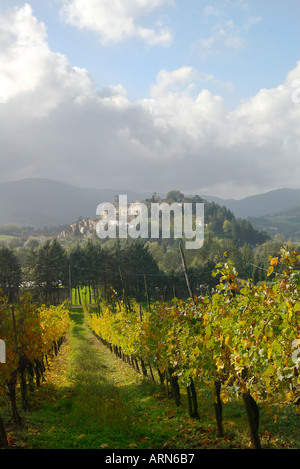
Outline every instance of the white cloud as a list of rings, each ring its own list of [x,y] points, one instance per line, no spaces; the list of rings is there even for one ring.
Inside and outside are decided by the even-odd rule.
[[[200,53],[204,57],[213,53],[218,53],[226,49],[238,51],[246,47],[248,43],[247,36],[253,26],[262,22],[262,17],[252,16],[249,13],[249,8],[247,4],[241,0],[242,1],[235,1],[227,0],[220,8],[209,5],[203,9],[203,15],[206,21],[214,19],[218,21],[211,28],[211,34],[207,37],[203,37],[193,43],[192,48]],[[243,13],[238,24],[228,15],[227,10],[228,7],[232,7],[243,10]]]
[[[228,82],[224,83],[214,77],[215,75],[197,71],[193,66],[183,66],[175,70],[169,71],[162,69],[157,75],[157,79],[150,89],[150,95],[158,101],[163,100],[171,94],[173,97],[183,93],[185,95],[191,95],[191,97],[195,97],[198,93],[199,89],[203,89],[203,86],[214,85],[223,88],[232,89],[232,84]]]
[[[251,16],[250,17],[249,16],[243,26],[244,30],[247,32],[249,32],[253,25],[255,25],[261,23],[263,21],[261,16],[255,16],[257,17]]]
[[[247,195],[255,190],[259,192],[277,187],[297,187],[300,174],[298,159],[300,148],[300,131],[298,123],[300,118],[300,106],[292,102],[292,95],[294,91],[293,83],[300,74],[300,61],[292,72],[288,74],[285,82],[272,89],[263,89],[250,99],[243,102],[231,112],[227,107],[223,99],[204,89],[195,93],[196,82],[193,88],[187,77],[195,81],[196,71],[190,69],[176,70],[169,75],[165,72],[158,74],[156,85],[152,87],[152,99],[143,103],[148,106],[157,127],[172,135],[170,139],[173,155],[177,154],[175,161],[185,162],[187,166],[179,166],[178,174],[185,175],[194,187],[198,178],[198,186],[213,191],[223,191],[230,188],[230,192],[224,195],[231,197],[243,194]],[[175,88],[171,77],[183,78],[184,76],[188,79],[183,86]],[[182,155],[182,159],[178,157],[178,153]]]
[[[43,23],[39,23],[33,15],[32,8],[26,3],[23,8],[17,8],[12,12],[6,14],[2,19],[0,39],[0,78],[1,96],[6,103],[18,106],[19,112],[40,116],[46,114],[52,109],[56,108],[62,101],[77,99],[82,95],[87,96],[93,93],[95,87],[86,70],[78,67],[72,67],[65,56],[59,53],[53,53],[47,43],[46,29]]]
[[[168,47],[172,41],[172,33],[167,27],[162,25],[160,21],[157,22],[154,28],[141,26],[140,21],[154,10],[167,4],[172,4],[173,0],[71,0],[63,0],[62,16],[65,21],[81,29],[87,29],[97,33],[100,37],[103,44],[117,43],[132,38],[139,38],[150,45],[160,44]]]
[[[209,18],[210,17],[214,16],[218,17],[222,15],[222,13],[220,9],[214,6],[210,5],[209,5],[205,7],[203,11],[204,15],[205,16]]]
[[[300,143],[300,104],[293,103],[294,85],[300,77],[300,61],[283,82],[272,89],[262,89],[253,97],[240,103],[234,110],[229,110],[223,98],[212,93],[211,86],[216,84],[216,78],[186,65],[175,70],[161,70],[151,88],[149,98],[135,103],[130,101],[122,84],[111,85],[99,92],[86,70],[71,66],[65,56],[52,52],[47,43],[45,27],[35,19],[30,7],[26,5],[3,17],[0,39],[0,82],[4,84],[1,94],[5,100],[0,106],[1,181],[27,177],[46,177],[84,186],[161,191],[177,188],[187,193],[208,193],[230,197],[241,196],[278,187],[298,187],[300,175],[299,161]]]
[[[16,11],[15,14],[8,14],[1,25],[0,42],[1,87],[1,94],[7,99],[19,94],[33,90],[36,86],[40,79],[41,68],[36,67],[36,59],[37,55],[41,59],[47,54],[46,33],[45,28],[43,24],[38,24],[36,20],[32,15],[31,7],[26,5],[21,9]],[[10,40],[13,34],[14,40]],[[34,47],[27,47],[32,44]]]
[[[239,50],[244,48],[246,44],[246,41],[243,35],[240,27],[236,26],[232,19],[227,21],[220,23],[214,25],[212,29],[212,33],[209,37],[203,38],[194,43],[193,47],[197,49],[201,55],[210,55],[208,54],[219,52],[225,48],[235,50]]]
[[[186,140],[191,139],[196,142],[200,143],[205,137],[204,126],[207,131],[210,126],[209,119],[213,115],[221,115],[224,111],[224,104],[222,98],[217,96],[213,96],[207,89],[203,89],[203,83],[207,85],[216,81],[213,75],[209,74],[200,73],[192,67],[185,66],[173,71],[169,71],[163,70],[158,73],[156,83],[151,86],[151,99],[142,101],[141,104],[147,108],[153,117],[156,126],[166,129],[176,129],[177,135]]]

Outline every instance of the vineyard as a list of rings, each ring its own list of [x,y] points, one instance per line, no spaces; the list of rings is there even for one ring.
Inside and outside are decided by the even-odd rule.
[[[16,424],[21,425],[22,420],[18,410],[17,399],[17,388],[20,388],[22,410],[28,409],[28,393],[41,383],[47,365],[57,353],[68,330],[70,321],[67,308],[64,304],[58,307],[39,306],[32,303],[30,296],[24,296],[18,305],[9,305],[6,297],[0,297],[0,338],[5,341],[6,349],[6,363],[1,363],[0,386],[0,403],[8,394],[13,419]],[[0,447],[7,447],[7,439],[3,422],[0,415]]]
[[[213,297],[194,298],[187,302],[174,300],[172,305],[159,303],[151,305],[146,309],[117,300],[101,311],[86,310],[86,321],[95,334],[119,357],[131,363],[153,379],[153,369],[157,370],[162,386],[173,395],[177,406],[181,404],[180,389],[187,389],[190,417],[199,418],[197,396],[204,384],[214,389],[216,422],[219,436],[224,436],[222,417],[222,404],[238,397],[244,401],[249,423],[251,441],[254,448],[260,448],[259,427],[259,409],[264,406],[271,411],[273,406],[293,405],[299,413],[300,406],[300,386],[298,349],[300,344],[300,302],[299,298],[300,276],[299,268],[300,254],[282,249],[279,257],[270,259],[269,275],[273,275],[275,268],[278,272],[271,285],[253,286],[251,282],[239,281],[234,265],[229,259],[223,264],[218,264],[213,274],[221,280]]]
[[[108,349],[125,362],[130,364],[145,377],[161,387],[167,396],[174,397],[174,408],[181,408],[184,396],[187,396],[189,418],[199,421],[199,397],[204,389],[210,388],[214,395],[214,408],[217,433],[219,438],[226,437],[223,422],[224,405],[228,402],[238,399],[244,404],[250,431],[249,441],[254,449],[262,448],[259,434],[260,412],[263,407],[275,422],[277,417],[274,409],[287,406],[299,414],[300,404],[300,378],[299,373],[300,351],[300,254],[295,251],[289,252],[286,248],[282,248],[278,257],[271,257],[268,273],[270,282],[255,286],[251,281],[240,280],[232,261],[227,256],[225,262],[217,264],[212,275],[219,281],[213,295],[190,298],[186,301],[175,299],[170,302],[149,302],[140,304],[123,295],[123,300],[113,290],[110,304],[100,303],[94,306],[85,306],[84,311],[85,322],[93,333]],[[70,326],[69,310],[67,305],[46,307],[34,304],[26,295],[18,305],[10,305],[5,297],[0,298],[1,339],[6,343],[6,364],[1,364],[0,387],[0,401],[8,395],[14,421],[19,425],[22,421],[18,411],[17,394],[25,411],[28,406],[28,393],[39,386],[48,363],[56,356]],[[7,447],[4,424],[0,416],[0,446]]]

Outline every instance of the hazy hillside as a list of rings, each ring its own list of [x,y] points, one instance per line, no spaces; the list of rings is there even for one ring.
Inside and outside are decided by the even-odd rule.
[[[275,234],[279,233],[284,235],[285,239],[291,238],[295,240],[300,240],[300,206],[299,206],[291,210],[287,210],[277,214],[264,216],[256,218],[250,216],[249,220],[254,227],[259,230],[266,231],[270,236],[274,236]]]
[[[226,207],[233,212],[236,217],[246,218],[251,217],[255,217],[255,218],[263,216],[277,214],[300,206],[300,189],[278,189],[262,194],[260,194],[244,198],[240,200],[230,199],[223,199],[211,196],[203,196],[206,200],[215,202]]]
[[[291,239],[300,240],[300,189],[278,189],[264,194],[260,194],[239,200],[229,199],[222,199],[210,196],[204,197],[208,200],[224,206],[233,212],[236,217],[249,219],[254,228],[260,231],[264,231],[271,236],[278,234],[283,234],[286,240]]]
[[[37,228],[62,226],[77,221],[79,217],[95,217],[98,203],[113,201],[114,194],[127,194],[129,202],[137,199],[142,200],[151,197],[152,193],[140,193],[119,189],[104,189],[82,188],[47,179],[27,179],[22,181],[0,183],[0,225],[12,223],[17,225],[32,226]],[[216,203],[229,209],[237,218],[250,219],[253,226],[259,230],[266,230],[270,234],[275,234],[279,232],[287,234],[300,232],[300,189],[280,189],[263,194],[259,194],[239,200],[229,199],[221,199],[216,197],[199,194],[202,198]]]
[[[50,227],[54,227],[72,223],[80,217],[92,217],[96,216],[96,209],[99,203],[113,201],[114,195],[123,193],[127,194],[129,201],[148,197],[152,194],[147,193],[141,194],[133,192],[110,189],[103,189],[79,188],[60,182],[44,179],[27,179],[21,181],[2,183],[0,185],[0,225],[11,223],[15,224],[42,228],[46,226]]]

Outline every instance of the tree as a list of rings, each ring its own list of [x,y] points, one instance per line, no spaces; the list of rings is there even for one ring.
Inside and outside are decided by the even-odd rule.
[[[141,240],[130,242],[120,249],[119,258],[119,266],[121,270],[127,291],[128,296],[133,297],[140,301],[146,300],[146,295],[145,276],[146,278],[148,292],[150,295],[155,293],[155,288],[159,284],[158,279],[160,272],[157,264],[149,249],[148,245]]]
[[[102,272],[104,265],[104,256],[103,251],[99,242],[94,242],[89,239],[85,245],[83,249],[83,253],[85,265],[85,282],[88,287],[90,300],[93,292],[95,300],[99,297],[99,292],[98,288],[101,281],[105,281],[105,273],[104,276]]]
[[[239,273],[241,278],[248,279],[252,277],[252,265],[254,261],[254,254],[252,250],[250,245],[246,242],[243,247],[242,247],[240,251],[241,253],[241,267]]]
[[[0,288],[8,298],[8,302],[13,302],[17,301],[19,293],[19,289],[21,284],[21,267],[17,258],[13,251],[5,246],[0,247]]]
[[[77,243],[76,245],[72,246],[68,254],[68,261],[69,267],[71,271],[71,279],[72,289],[75,289],[75,299],[78,293],[79,301],[81,305],[80,286],[85,285],[86,281],[86,268],[87,266],[85,257],[84,252],[81,246]]]
[[[79,224],[77,221],[75,227],[73,234],[73,237],[77,237],[81,236],[81,233],[79,228]]]
[[[44,301],[47,302],[54,303],[59,302],[59,289],[60,285],[67,285],[67,268],[66,255],[64,250],[60,243],[55,238],[52,241],[48,240],[38,248],[34,272],[34,279],[37,287],[42,295]]]
[[[231,233],[231,223],[230,221],[226,219],[223,223],[223,230],[226,235],[230,235]]]
[[[175,202],[182,202],[182,201],[184,198],[184,194],[183,194],[178,190],[170,190],[167,195],[167,199],[169,199]]]
[[[156,192],[154,192],[151,198],[146,198],[145,201],[147,202],[156,203],[160,201],[160,197],[158,196]]]

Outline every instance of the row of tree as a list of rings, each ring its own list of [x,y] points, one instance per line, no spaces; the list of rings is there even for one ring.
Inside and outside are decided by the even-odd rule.
[[[232,211],[214,202],[209,202],[196,195],[185,195],[178,190],[169,191],[165,200],[170,204],[174,203],[188,203],[192,204],[194,212],[195,213],[197,203],[204,203],[204,222],[206,226],[206,231],[209,236],[214,237],[215,236],[234,240],[240,247],[247,243],[254,247],[271,239],[267,233],[256,230],[249,221],[241,218],[236,218]],[[151,198],[145,200],[148,202],[157,202],[161,203],[163,200],[158,197],[156,193],[154,193]]]
[[[67,251],[56,239],[47,241],[38,247],[15,252],[5,246],[0,247],[0,287],[8,297],[10,302],[16,301],[19,296],[24,290],[31,291],[35,297],[41,301],[54,304],[59,303],[65,293],[69,296],[72,290],[78,294],[78,298],[81,302],[81,287],[87,287],[91,298],[96,299],[103,295],[108,299],[114,292],[136,298],[140,301],[147,300],[147,293],[158,298],[162,285],[166,286],[167,276],[160,272],[157,264],[145,243],[141,242],[126,243],[123,247],[118,241],[112,249],[103,248],[100,243],[89,240],[83,245],[78,244],[74,245]]]
[[[99,297],[100,294],[109,295],[110,288],[142,300],[150,293],[152,298],[166,299],[175,296],[184,298],[188,295],[179,247],[180,240],[173,238],[171,229],[171,239],[160,238],[156,240],[149,239],[138,242],[116,242],[99,240],[95,232],[91,239],[83,237],[78,230],[73,233],[73,239],[60,243],[55,238],[40,245],[38,240],[34,238],[28,239],[24,245],[15,244],[15,252],[4,246],[0,253],[0,286],[8,293],[10,301],[18,295],[20,286],[30,290],[44,302],[59,302],[62,295],[69,296],[71,288],[75,289],[80,302],[80,291],[83,286],[88,288],[89,296]],[[235,262],[242,278],[253,277],[255,281],[263,280],[265,275],[261,262],[255,259],[254,252],[257,247],[268,240],[268,236],[254,229],[248,221],[236,218],[230,210],[215,203],[205,201],[199,195],[187,196],[174,189],[167,194],[167,199],[162,200],[155,194],[146,202],[190,203],[195,210],[197,203],[204,203],[205,243],[203,249],[186,251],[187,263],[190,271],[191,285],[195,294],[211,292],[217,282],[210,276],[216,262],[220,262],[225,251],[229,251]],[[19,227],[7,226],[5,233],[17,233]]]
[[[127,240],[122,243],[118,240],[108,245],[104,245],[98,240],[89,240],[66,247],[55,238],[40,245],[30,245],[14,251],[6,246],[0,247],[0,287],[8,297],[10,302],[15,302],[23,291],[30,291],[37,301],[55,304],[71,296],[71,291],[76,292],[78,302],[84,303],[86,298],[82,298],[82,286],[88,293],[88,300],[96,300],[102,297],[108,300],[116,292],[119,297],[134,298],[138,301],[155,300],[168,300],[174,297],[187,298],[190,293],[187,287],[185,274],[177,239],[175,244],[165,250],[161,245],[140,240]],[[268,259],[279,252],[282,243],[270,241],[259,246],[254,250],[247,242],[241,247],[232,239],[207,238],[201,250],[186,250],[185,255],[192,292],[196,295],[211,293],[217,284],[217,279],[212,276],[215,265],[224,259],[224,253],[227,252],[235,263],[240,278],[252,278],[254,283],[266,280]]]

